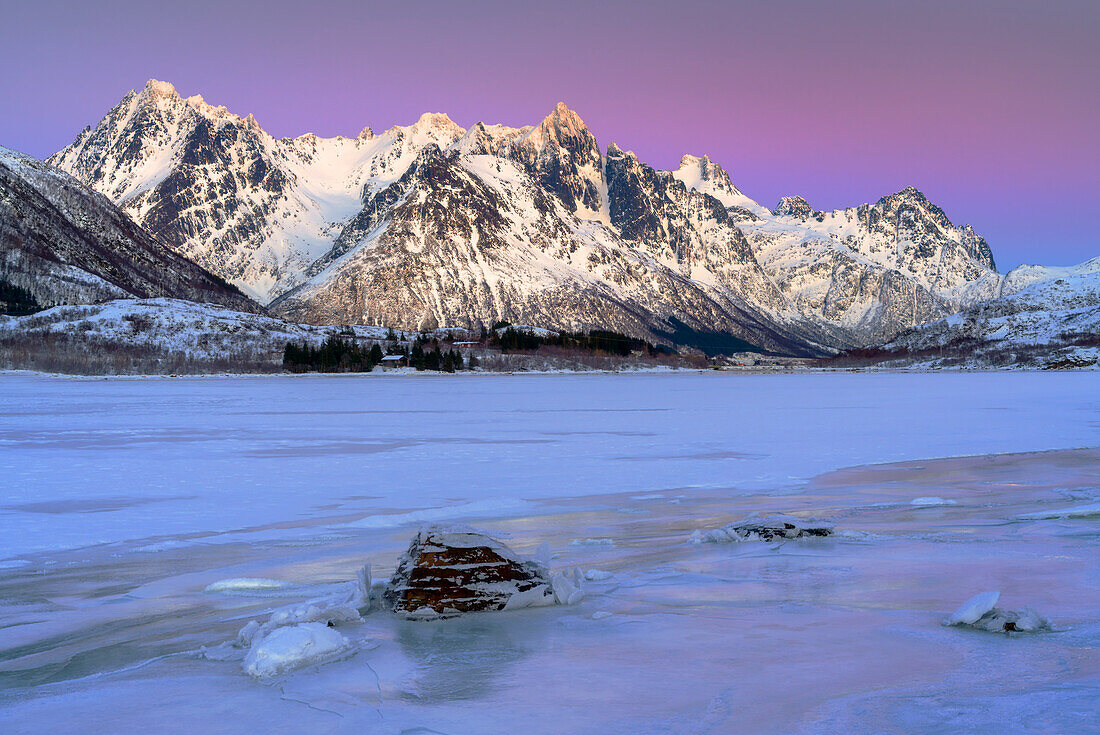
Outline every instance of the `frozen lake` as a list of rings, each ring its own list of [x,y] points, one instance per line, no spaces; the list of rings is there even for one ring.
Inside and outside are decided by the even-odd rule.
[[[1004,731],[1006,721],[1034,731],[1100,731],[1095,702],[1100,692],[1100,515],[1033,517],[1100,503],[1100,394],[1088,374],[838,374],[753,375],[692,373],[554,376],[330,376],[102,380],[0,375],[0,697],[0,731],[9,732],[659,732]],[[341,588],[366,561],[385,577],[420,522],[455,519],[511,535],[510,544],[525,554],[547,541],[554,566],[611,571],[578,606],[475,615],[436,623],[406,623],[377,611],[344,632],[363,644],[356,655],[264,684],[244,676],[239,661],[212,661],[197,652],[232,639],[242,624],[272,609]],[[691,530],[722,525],[753,511],[810,513],[833,519],[846,536],[782,544],[690,545]],[[1008,636],[940,627],[939,621],[965,599],[986,589],[998,589],[1008,607],[1032,606],[1055,621],[1055,632]],[[284,581],[276,591],[203,592],[214,581],[246,577]],[[945,499],[944,505],[912,505],[927,495]]]

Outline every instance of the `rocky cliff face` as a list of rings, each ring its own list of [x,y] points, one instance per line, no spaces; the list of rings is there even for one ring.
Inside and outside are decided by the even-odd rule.
[[[155,239],[101,194],[94,191],[72,177],[41,162],[0,147],[0,281],[28,290],[40,307],[88,303],[133,296],[144,298],[164,296],[225,305],[241,311],[260,311],[259,306],[226,283]]]
[[[957,228],[917,191],[911,188],[861,207],[822,214],[800,198],[784,199],[774,213],[741,193],[723,169],[707,157],[685,156],[676,172],[656,171],[612,143],[604,154],[579,116],[560,102],[539,125],[518,128],[478,123],[466,131],[438,113],[376,136],[368,127],[356,137],[274,139],[255,123],[193,97],[182,100],[168,84],[151,81],[50,160],[111,197],[137,220],[187,255],[289,316],[310,321],[385,323],[408,328],[435,324],[479,326],[503,319],[559,329],[608,328],[669,342],[667,335],[721,332],[763,349],[802,355],[882,341],[916,323],[937,318],[1000,289],[989,248],[970,228]]]
[[[852,344],[869,344],[885,341],[909,327],[938,319],[998,293],[1001,281],[987,243],[968,226],[954,227],[940,208],[932,204],[916,188],[908,187],[875,203],[831,212],[816,211],[803,197],[785,197],[776,205],[772,216],[739,222],[762,266],[783,293],[804,315],[817,317],[843,330],[845,340]]]

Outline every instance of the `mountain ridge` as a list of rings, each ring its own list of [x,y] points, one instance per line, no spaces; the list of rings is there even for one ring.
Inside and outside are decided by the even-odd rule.
[[[393,126],[380,135],[365,127],[357,138],[272,137],[250,116],[242,118],[197,96],[182,99],[171,85],[151,80],[141,92],[131,92],[96,125],[48,160],[106,194],[172,246],[272,306],[305,320],[342,316],[345,322],[386,314],[401,326],[459,318],[487,324],[507,316],[548,318],[547,327],[608,326],[651,338],[674,318],[694,329],[727,331],[762,347],[811,354],[882,341],[914,324],[940,317],[999,290],[1001,281],[988,246],[970,227],[956,227],[915,189],[907,188],[860,207],[819,214],[810,208],[769,210],[742,193],[722,167],[706,156],[685,155],[675,171],[656,170],[611,142],[604,152],[579,115],[560,101],[540,123],[517,128],[479,122],[465,130],[441,113],[427,113],[411,126]],[[454,198],[434,189],[417,170],[456,176]],[[511,214],[504,218],[474,213],[464,224],[453,209],[489,206]],[[419,284],[415,293],[381,283],[397,277]],[[468,290],[451,302],[440,296],[461,281]],[[426,169],[422,156],[430,145],[441,155]],[[344,261],[356,254],[356,276],[350,280]],[[338,288],[317,281],[326,274],[342,278]],[[508,257],[486,259],[490,242]],[[546,256],[555,261],[552,268],[534,265]],[[403,233],[401,242],[385,233],[389,227]],[[402,259],[421,270],[394,266]]]

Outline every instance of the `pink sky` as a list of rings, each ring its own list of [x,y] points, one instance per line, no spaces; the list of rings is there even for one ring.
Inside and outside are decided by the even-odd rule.
[[[379,129],[412,122],[424,111],[444,111],[465,127],[478,120],[516,125],[536,123],[561,99],[579,112],[603,146],[613,140],[658,168],[674,167],[683,153],[707,154],[727,168],[739,188],[770,207],[782,194],[803,194],[818,210],[858,204],[913,184],[923,191],[957,223],[970,222],[989,240],[1002,270],[1024,261],[1068,265],[1100,254],[1095,228],[1100,190],[1100,3],[1092,2],[794,2],[576,3],[448,2],[444,3],[272,2],[113,3],[53,2],[6,3],[0,35],[0,144],[42,157],[67,144],[83,126],[95,123],[126,91],[154,77],[172,82],[183,95],[197,93],[242,115],[251,112],[274,135],[354,135],[364,124]]]

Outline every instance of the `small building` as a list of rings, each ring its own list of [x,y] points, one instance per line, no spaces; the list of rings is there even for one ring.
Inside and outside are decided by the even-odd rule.
[[[383,369],[389,369],[408,366],[408,356],[401,354],[397,354],[395,355],[387,355],[383,356],[380,365]]]

